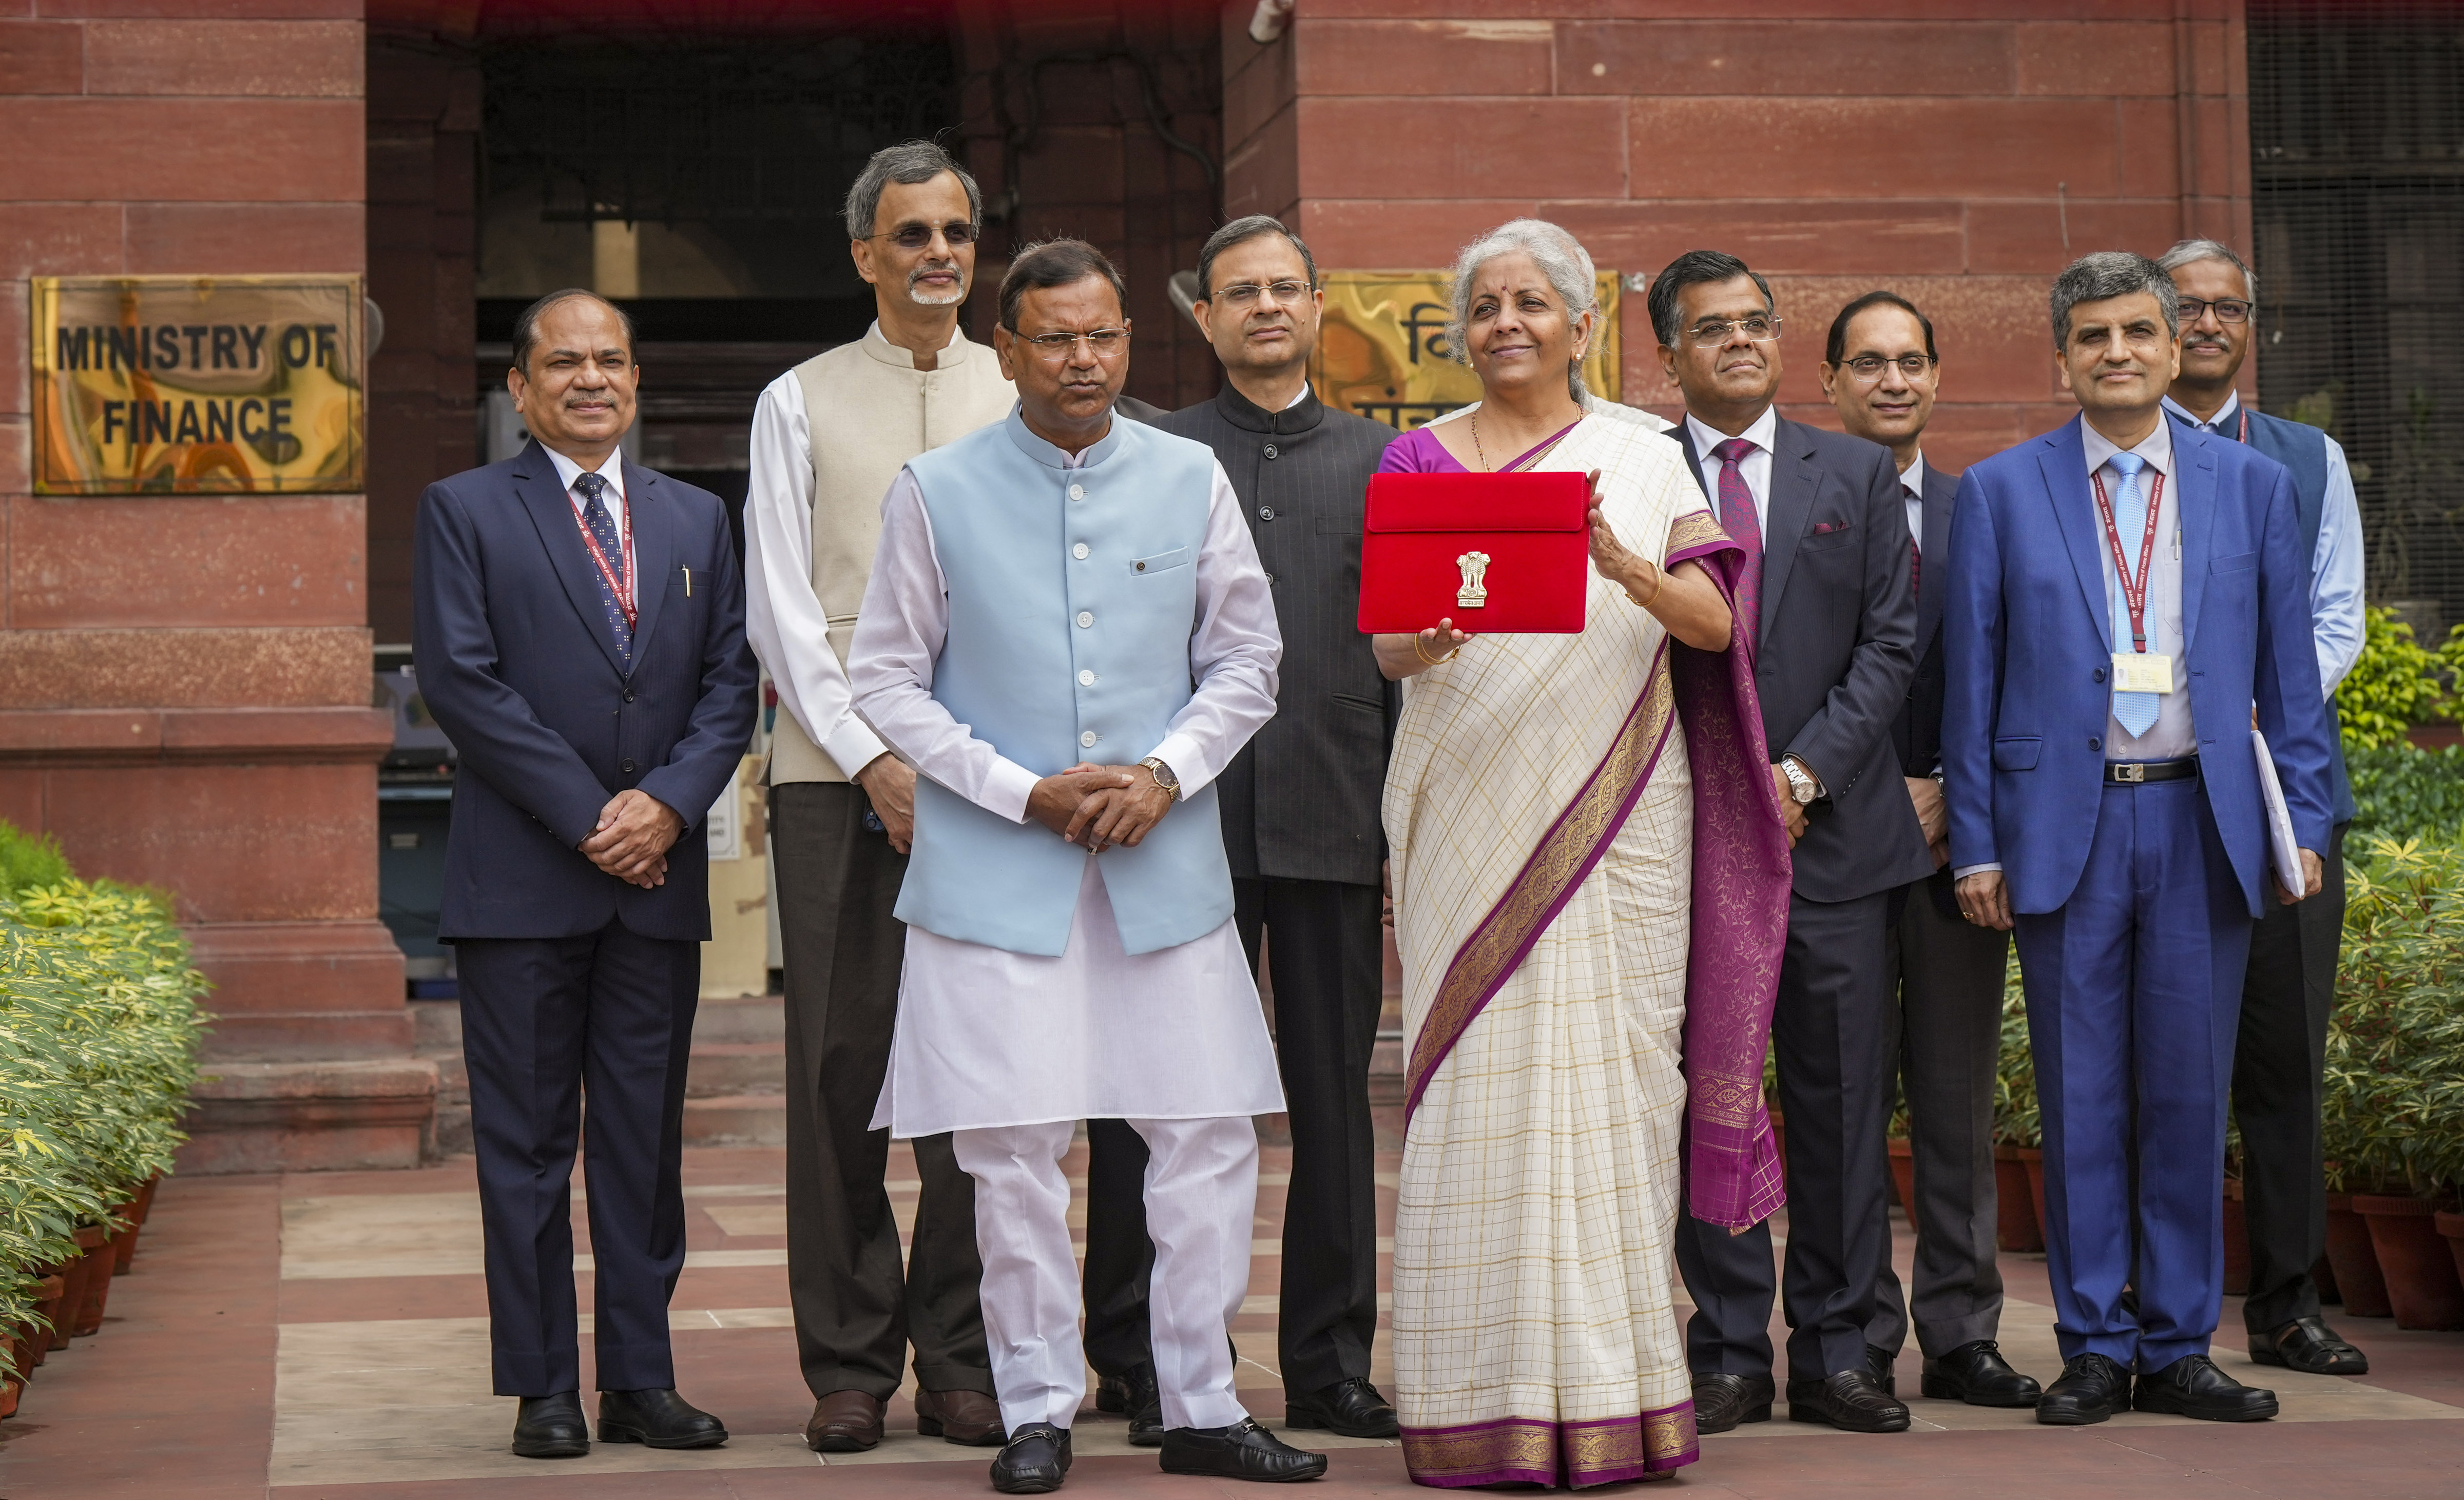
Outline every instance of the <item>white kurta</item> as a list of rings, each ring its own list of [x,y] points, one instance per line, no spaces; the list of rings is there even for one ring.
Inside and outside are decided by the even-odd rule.
[[[909,927],[899,1007],[888,1073],[872,1123],[902,1139],[949,1131],[1105,1118],[1179,1120],[1274,1113],[1286,1107],[1257,991],[1232,921],[1192,943],[1134,956],[1124,953],[1104,882],[1089,854],[1067,946],[1059,957],[1020,954]],[[920,489],[903,470],[885,498],[880,546],[847,663],[859,713],[920,774],[1002,816],[1022,823],[1037,775],[975,735],[929,693],[949,622],[946,591]],[[1198,613],[1188,645],[1195,696],[1174,718],[1162,742],[1123,758],[1159,757],[1174,770],[1188,795],[1209,784],[1273,711],[1280,639],[1267,584],[1227,477],[1216,467],[1205,541],[1195,565]]]

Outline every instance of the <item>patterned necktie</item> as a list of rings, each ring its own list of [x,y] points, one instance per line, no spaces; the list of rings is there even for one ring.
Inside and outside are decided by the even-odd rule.
[[[2147,462],[2135,452],[2115,453],[2106,466],[2119,479],[2110,496],[2123,554],[2135,572],[2147,529],[2154,524],[2139,476]],[[2159,696],[2153,693],[2115,691],[2112,696],[2114,719],[2133,737],[2144,736],[2159,717]],[[2117,650],[2131,649],[2131,631],[2126,598],[2118,566],[2110,602],[2113,634]],[[2147,612],[2152,612],[2152,560],[2150,566],[2150,598],[2144,601]]]
[[[1760,593],[1763,579],[1763,539],[1752,493],[1739,467],[1744,458],[1755,451],[1757,446],[1743,438],[1731,438],[1714,446],[1710,454],[1722,464],[1717,486],[1720,525],[1745,552],[1734,604],[1742,637],[1750,647],[1758,636]]]
[[[1921,592],[1922,565],[1921,539],[1912,532],[1910,548],[1911,565],[1911,582],[1912,592]],[[1915,487],[1903,485],[1903,493],[1907,500],[1921,503],[1921,494]]]
[[[583,497],[583,520],[609,569],[621,571],[626,564],[622,537],[603,499],[609,483],[601,474],[584,472],[577,477],[573,486]],[[626,615],[620,596],[605,573],[594,561],[592,569],[623,670],[629,673],[633,629]]]

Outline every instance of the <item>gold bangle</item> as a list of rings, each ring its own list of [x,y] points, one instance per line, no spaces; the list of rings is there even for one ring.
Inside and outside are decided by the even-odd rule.
[[[1654,587],[1650,598],[1637,599],[1629,587],[1625,595],[1631,603],[1647,610],[1654,603],[1664,583],[1664,572],[1656,564],[1646,562],[1648,566],[1652,566]]]
[[[1451,662],[1461,654],[1459,645],[1445,656],[1434,658],[1429,656],[1425,648],[1423,636],[1416,633],[1413,639],[1416,653],[1424,664],[1432,666]]]

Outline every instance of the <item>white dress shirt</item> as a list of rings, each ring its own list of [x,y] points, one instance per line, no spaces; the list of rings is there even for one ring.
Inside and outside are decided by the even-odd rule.
[[[1754,446],[1753,450],[1739,461],[1739,470],[1754,500],[1758,530],[1768,538],[1768,512],[1772,458],[1771,449],[1776,438],[1776,408],[1769,407],[1739,436]],[[1719,512],[1719,480],[1723,465],[1710,451],[1728,438],[1705,425],[1689,412],[1683,420],[1698,456],[1698,465],[1715,520]]]
[[[1924,543],[1924,515],[1923,493],[1925,464],[1921,451],[1900,475],[1909,533],[1921,554]]]
[[[810,424],[801,382],[791,368],[760,392],[752,423],[745,524],[746,631],[758,658],[768,668],[781,704],[806,734],[850,779],[888,749],[854,711],[847,674],[827,642],[828,619],[812,584],[813,488]],[[964,337],[955,325],[949,348]]]
[[[2310,601],[2319,668],[2323,691],[2331,696],[2357,661],[2365,641],[2363,542],[2356,489],[2346,457],[2339,443],[2321,433],[2326,458],[2326,482],[2319,533],[2312,561]],[[2232,393],[2212,419],[2202,421],[2167,397],[2167,410],[2203,430],[2238,440],[2238,417],[2241,410],[2237,393]]]

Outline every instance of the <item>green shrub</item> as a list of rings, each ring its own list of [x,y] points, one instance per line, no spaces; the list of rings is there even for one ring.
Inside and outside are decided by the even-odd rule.
[[[2347,837],[2356,848],[2374,838],[2417,838],[2435,843],[2464,843],[2464,745],[2428,751],[2404,742],[2378,748],[2347,750],[2347,766],[2358,810]]]
[[[73,878],[71,870],[55,840],[48,836],[30,836],[0,820],[0,899],[31,887],[59,884]]]
[[[169,1171],[183,1135],[177,1127],[195,1071],[197,1033],[208,1018],[195,1003],[207,987],[165,906],[151,892],[64,878],[0,896],[0,1328],[33,1316],[33,1271],[70,1257],[78,1227],[111,1224],[110,1212],[151,1174]],[[45,848],[0,822],[0,846]]]
[[[1995,1142],[2031,1150],[2041,1146],[2040,1108],[2033,1076],[2033,1064],[2019,963],[2014,942],[2007,961],[1992,1130]]]
[[[2348,904],[2335,1013],[2327,1035],[2322,1122],[2330,1185],[2357,1190],[2398,1185],[2419,1190],[2464,1182],[2464,1011],[2456,1003],[2456,987],[2464,982],[2464,849],[2453,843],[2371,839],[2347,862]]]
[[[2346,750],[2373,749],[2406,743],[2407,730],[2414,726],[2447,719],[2455,707],[2454,685],[2458,668],[2464,668],[2464,623],[2453,628],[2445,641],[2433,650],[2416,642],[2410,626],[2398,621],[2392,610],[2375,606],[2365,610],[2365,638],[2362,652],[2334,695]]]

